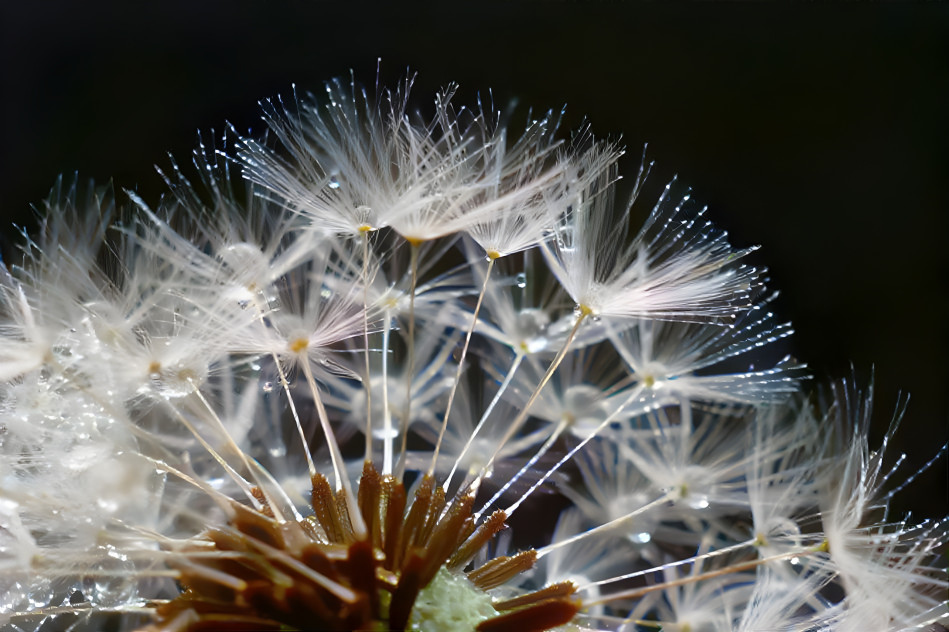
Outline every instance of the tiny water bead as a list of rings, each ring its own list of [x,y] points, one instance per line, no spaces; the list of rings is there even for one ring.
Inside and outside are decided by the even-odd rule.
[[[514,323],[513,336],[520,341],[520,347],[529,353],[536,353],[546,348],[550,342],[546,335],[551,321],[550,315],[546,310],[538,308],[525,308],[518,311]]]
[[[570,432],[579,437],[587,437],[596,432],[611,413],[610,407],[605,400],[603,390],[596,386],[588,384],[576,384],[568,387],[562,397],[562,420],[568,424]]]

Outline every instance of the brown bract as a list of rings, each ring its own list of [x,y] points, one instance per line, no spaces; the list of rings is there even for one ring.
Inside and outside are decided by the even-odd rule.
[[[383,476],[367,461],[358,487],[358,508],[366,525],[365,536],[357,537],[350,522],[345,493],[335,492],[321,473],[312,477],[311,505],[315,514],[300,521],[277,521],[262,493],[256,493],[261,510],[235,503],[235,514],[226,527],[209,530],[204,539],[172,559],[171,565],[179,571],[183,593],[157,609],[156,620],[140,632],[183,632],[321,630],[405,630],[417,598],[442,566],[461,574],[478,551],[505,526],[505,513],[499,510],[477,525],[472,512],[474,493],[460,494],[449,500],[431,476],[423,476],[409,504],[404,483],[390,476]],[[541,631],[572,621],[581,606],[572,583],[565,582],[493,604],[498,614],[479,623],[478,632]],[[537,552],[531,549],[509,556],[499,556],[465,573],[476,589],[491,590],[534,566]]]

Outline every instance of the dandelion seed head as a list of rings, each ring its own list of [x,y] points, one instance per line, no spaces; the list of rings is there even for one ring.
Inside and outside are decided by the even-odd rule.
[[[628,205],[614,200],[623,150],[582,130],[569,142],[559,136],[560,113],[529,114],[521,127],[486,99],[461,106],[454,84],[437,93],[431,116],[411,107],[411,76],[392,89],[365,90],[351,77],[329,81],[319,95],[292,94],[262,103],[264,133],[199,136],[193,172],[174,161],[161,172],[169,192],[154,205],[130,191],[126,210],[109,189],[58,181],[45,207],[42,232],[24,246],[21,261],[0,271],[0,624],[14,630],[117,628],[142,632],[187,632],[214,629],[612,630],[661,627],[669,630],[868,629],[883,621],[893,631],[946,620],[946,575],[937,558],[949,539],[946,521],[917,523],[888,516],[896,470],[866,440],[870,398],[844,389],[822,410],[802,396],[807,368],[777,351],[793,330],[771,311],[764,270],[743,263],[753,248],[734,247],[678,182],[669,183],[638,232],[628,222],[651,165],[643,161]]]

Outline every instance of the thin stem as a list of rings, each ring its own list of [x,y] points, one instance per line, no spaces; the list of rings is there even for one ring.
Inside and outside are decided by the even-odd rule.
[[[499,443],[498,447],[486,465],[482,469],[479,477],[485,476],[490,470],[504,446],[520,429],[528,417],[530,409],[565,357],[570,345],[576,336],[582,323],[592,312],[587,308],[581,307],[579,316],[566,338],[563,346],[548,368],[545,374],[518,415],[512,423],[507,432]]]
[[[544,443],[537,451],[513,476],[508,479],[474,516],[477,521],[486,511],[491,506],[527,472],[531,469],[544,454],[546,454],[570,423],[569,419],[562,419],[554,430]]]
[[[648,569],[622,575],[603,580],[588,583],[578,588],[579,592],[587,589],[636,578],[673,568],[702,561],[723,555],[755,545],[759,540],[755,538],[744,542],[706,553],[695,557],[679,560]]]
[[[601,424],[563,457],[547,472],[524,494],[513,504],[506,511],[507,515],[511,515],[533,492],[547,481],[562,465],[568,461],[594,437],[600,433],[631,401],[640,395],[644,387],[640,385],[633,389],[633,391],[622,404],[601,422]]]
[[[294,400],[290,391],[290,386],[281,362],[276,351],[271,351],[271,356],[277,369],[280,382],[287,397],[288,403],[297,431],[302,443],[304,453],[308,467],[308,471],[311,477],[316,474],[317,470],[311,456],[311,452]],[[265,321],[265,311],[259,294],[254,294],[254,301],[258,314],[258,318],[262,325],[266,326]]]
[[[54,616],[66,614],[81,615],[89,612],[89,605],[81,603],[74,606],[58,606],[20,611],[5,612],[4,616],[14,621],[22,618],[35,620],[39,617]],[[153,599],[139,604],[108,607],[96,606],[96,613],[101,615],[116,614],[135,614],[153,616],[156,608],[168,602],[168,600]],[[165,628],[171,630],[177,629],[170,624]],[[168,575],[174,577],[177,575]]]
[[[443,486],[443,490],[447,491],[453,477],[474,441],[486,422],[491,413],[512,381],[518,368],[526,355],[521,351],[517,351],[514,360],[505,375],[504,379],[492,400],[482,415],[478,423],[469,436],[463,449],[455,461],[454,465],[447,478]]]
[[[672,497],[672,493],[666,493],[652,501],[624,515],[590,529],[586,531],[556,542],[550,544],[545,547],[536,550],[537,560],[555,550],[599,533],[611,530],[635,517],[667,502]]]
[[[756,559],[741,563],[735,564],[716,570],[680,578],[661,583],[606,595],[594,600],[584,602],[584,607],[589,607],[620,599],[633,599],[658,590],[662,590],[748,570],[768,563],[824,552],[826,546],[822,545],[804,550],[788,552],[764,558]]]
[[[163,461],[142,455],[144,459],[153,464],[156,469],[172,475],[207,494],[228,516],[229,521],[234,517],[233,505],[241,504],[236,499],[214,488],[205,481],[199,477],[193,477],[179,469]],[[134,531],[148,534],[150,539],[159,541],[172,542],[171,538],[161,536],[157,533],[130,526],[118,521],[121,524]],[[260,512],[261,506],[254,495],[248,494],[250,499],[258,513],[260,519],[276,523],[276,519]],[[206,516],[189,511],[184,506],[180,511],[202,522],[206,521]],[[192,546],[195,542],[188,540],[188,546]]]
[[[496,260],[493,256],[489,261],[483,284],[472,315],[472,320],[467,332],[457,368],[455,378],[449,396],[437,441],[434,448],[429,474],[433,474],[435,469],[440,449],[447,426],[454,399],[461,377],[467,352],[476,324],[486,290]]]
[[[234,441],[230,434],[227,430],[222,421],[214,409],[197,387],[193,380],[189,377],[188,381],[194,390],[194,394],[202,403],[210,415],[215,424],[223,435],[228,446],[236,452],[244,466],[250,474],[256,478],[257,473],[247,456]],[[278,505],[269,492],[269,486],[262,485],[258,479],[258,486],[274,513],[275,519],[279,522],[284,522],[285,519]],[[282,489],[278,484],[277,489]],[[273,482],[271,478],[268,482]]]
[[[173,406],[169,400],[163,399],[174,415],[197,440],[202,446],[224,469],[228,474],[238,485],[254,505],[254,509],[261,510],[262,506],[253,493],[250,485],[232,466],[228,464],[218,452],[204,439],[193,425],[181,412],[177,407]]]
[[[679,405],[681,414],[679,427],[680,439],[680,444],[681,449],[687,449],[690,444],[693,432],[692,409],[691,400],[686,397],[680,399]]]
[[[239,502],[229,495],[215,489],[205,481],[199,477],[193,477],[179,469],[174,467],[162,460],[142,455],[142,458],[153,464],[156,469],[172,475],[207,494],[216,504],[229,513],[231,504]],[[251,500],[257,500],[251,495]]]
[[[181,573],[175,569],[142,567],[131,569],[124,568],[118,569],[94,569],[84,568],[82,572],[82,578],[137,578],[167,577],[176,579],[180,578]],[[33,611],[34,614],[39,611]]]
[[[316,406],[319,419],[322,428],[330,451],[332,464],[334,471],[336,492],[343,490],[346,496],[348,510],[354,534],[358,540],[366,535],[366,527],[357,503],[348,477],[345,471],[345,463],[331,426],[308,360],[305,357],[302,363],[304,373]]]
[[[403,416],[400,422],[401,443],[399,460],[396,467],[396,478],[401,479],[404,473],[407,447],[407,436],[411,418],[411,411],[412,389],[415,366],[415,352],[414,348],[415,328],[415,296],[417,284],[419,247],[420,241],[414,239],[408,240],[410,245],[410,264],[411,274],[410,297],[407,339],[407,366],[404,376],[406,384],[405,402],[403,409]]]
[[[290,391],[290,386],[285,372],[276,352],[272,352],[272,356],[276,365],[281,383],[287,397],[288,403],[297,431],[302,443],[304,453],[308,467],[308,470],[311,477],[317,473],[312,457],[310,448],[294,400]]]
[[[365,229],[362,233],[363,257],[362,276],[364,304],[363,309],[363,342],[365,362],[364,372],[365,378],[366,412],[365,452],[364,461],[371,461],[372,453],[372,424],[371,373],[369,339],[369,325],[368,302],[369,282],[368,278],[369,264],[369,231]]]
[[[393,434],[391,413],[389,404],[388,383],[388,360],[391,331],[391,315],[387,310],[383,332],[382,357],[382,384],[384,435],[383,440],[383,475],[391,475],[393,467]]]

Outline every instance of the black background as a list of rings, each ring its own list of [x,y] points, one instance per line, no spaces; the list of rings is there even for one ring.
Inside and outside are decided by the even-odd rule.
[[[75,171],[155,199],[162,188],[152,164],[167,164],[166,151],[185,159],[199,129],[222,128],[224,120],[259,130],[256,101],[298,87],[318,91],[323,80],[352,71],[371,85],[381,56],[383,81],[393,85],[409,66],[419,72],[414,95],[426,107],[434,90],[454,80],[462,84],[461,102],[491,87],[499,105],[514,99],[541,111],[568,103],[568,128],[588,118],[599,136],[622,137],[630,149],[624,172],[631,177],[646,142],[659,184],[678,173],[738,246],[760,244],[775,287],[782,291],[777,309],[797,326],[794,352],[821,376],[868,375],[875,365],[877,400],[874,440],[880,440],[901,390],[913,396],[893,453],[908,451],[907,476],[932,457],[946,441],[949,422],[947,189],[949,168],[949,4],[827,4],[548,2],[506,2],[401,4],[168,0],[160,2],[3,2],[0,8],[0,125],[0,220],[31,225],[30,205],[44,198],[58,173]],[[945,458],[899,504],[925,516],[945,516],[948,507]],[[3,248],[7,254],[16,234],[5,227]]]

